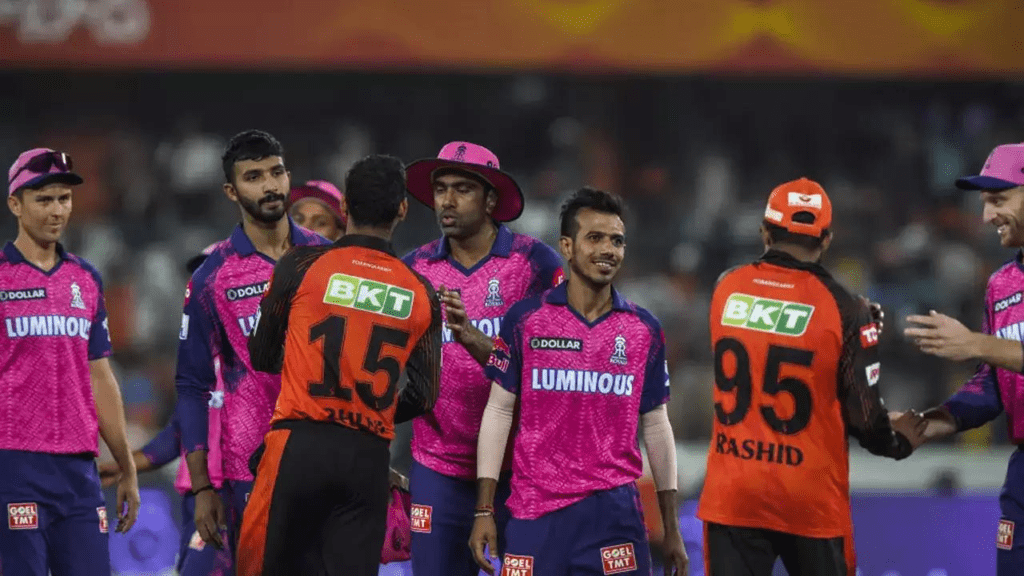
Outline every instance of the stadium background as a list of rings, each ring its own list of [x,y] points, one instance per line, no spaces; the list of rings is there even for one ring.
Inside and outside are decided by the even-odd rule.
[[[132,446],[140,446],[166,423],[174,404],[174,363],[186,258],[229,232],[239,214],[221,193],[220,152],[231,134],[257,126],[281,139],[294,183],[323,178],[339,184],[350,163],[370,152],[391,152],[406,161],[433,155],[447,140],[466,139],[492,148],[527,191],[527,211],[512,227],[554,244],[559,202],[584,182],[623,194],[628,203],[628,257],[618,288],[662,319],[668,339],[674,397],[669,409],[679,445],[683,492],[698,495],[711,418],[711,373],[705,317],[712,284],[721,270],[759,255],[757,229],[766,195],[775,184],[804,175],[822,182],[836,203],[835,242],[826,262],[846,286],[883,304],[888,316],[883,340],[883,394],[891,409],[922,408],[942,401],[974,368],[923,357],[900,337],[904,315],[935,308],[979,327],[985,279],[1011,253],[999,247],[993,230],[981,224],[979,200],[954,191],[952,179],[977,170],[994,144],[1024,140],[1024,50],[1015,31],[1024,26],[1024,12],[1015,0],[481,0],[439,4],[430,1],[220,0],[184,4],[167,0],[0,0],[0,158],[10,161],[22,150],[40,144],[68,151],[88,183],[77,191],[66,246],[93,262],[104,275],[116,369],[126,400]],[[852,450],[858,552],[863,576],[981,576],[994,573],[996,498],[1009,451],[1002,420],[896,464]],[[123,573],[159,573],[168,563],[160,525],[176,512],[171,466],[161,475],[142,476],[151,523],[113,540],[113,554],[143,557]],[[437,236],[431,212],[416,206],[394,240],[401,253]],[[684,531],[695,527],[689,502],[681,509]],[[4,238],[14,237],[11,217],[0,223]]]

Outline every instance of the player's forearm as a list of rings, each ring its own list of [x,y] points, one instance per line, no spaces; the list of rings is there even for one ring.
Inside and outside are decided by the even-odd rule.
[[[972,355],[979,360],[993,366],[1020,373],[1024,371],[1024,349],[1021,342],[1015,340],[1005,339],[982,333],[972,333],[971,341]]]
[[[668,490],[675,491],[678,485],[677,470],[677,459],[675,441],[670,422],[668,418],[666,405],[663,404],[653,410],[641,415],[641,422],[642,434],[653,478],[658,491]]]
[[[469,324],[467,324],[463,332],[460,343],[481,366],[485,366],[493,350],[493,340],[478,329]]]
[[[119,387],[110,369],[106,359],[91,362],[91,382],[97,413],[99,432],[121,470],[126,472],[135,470],[135,465],[127,438],[127,426]]]
[[[477,482],[477,488],[478,494],[476,508],[485,507],[493,507],[496,492],[497,480],[490,478],[479,478]]]
[[[192,489],[198,489],[212,484],[209,474],[208,467],[207,454],[207,450],[197,450],[187,454],[186,457],[191,483]]]
[[[679,531],[677,496],[677,490],[674,489],[670,490],[659,490],[657,494],[659,509],[662,519],[663,527],[666,534]]]
[[[926,442],[942,439],[953,435],[958,432],[958,425],[955,417],[951,414],[947,408],[940,406],[926,411],[923,415],[927,422],[927,426],[923,435]]]

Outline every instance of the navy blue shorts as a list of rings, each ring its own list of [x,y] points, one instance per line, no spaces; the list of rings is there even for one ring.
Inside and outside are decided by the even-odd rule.
[[[476,576],[480,571],[474,560],[468,544],[473,524],[477,494],[475,481],[455,478],[441,474],[414,461],[410,473],[410,488],[412,499],[412,519],[411,562],[414,576]],[[499,548],[503,548],[506,525],[510,517],[505,503],[510,494],[509,479],[511,474],[507,473],[499,481],[494,502],[496,523],[499,536]]]
[[[580,501],[532,520],[510,519],[507,528],[507,548],[503,558],[502,575],[569,576],[622,574],[626,576],[649,576],[651,572],[650,547],[637,488],[633,483],[616,488],[597,492]]]
[[[1018,536],[1015,532],[1017,527],[1024,529],[1024,449],[1017,449],[1010,457],[1005,481],[999,499],[1001,516],[996,533],[997,563],[997,576],[1015,576],[1024,574],[1024,533]]]
[[[108,538],[109,524],[96,466],[92,455],[62,455],[6,450],[0,450],[0,505],[6,513],[7,522],[0,530],[0,571],[5,576],[33,576],[49,572],[54,576],[107,576],[111,574]],[[110,514],[110,520],[116,524],[116,514]]]

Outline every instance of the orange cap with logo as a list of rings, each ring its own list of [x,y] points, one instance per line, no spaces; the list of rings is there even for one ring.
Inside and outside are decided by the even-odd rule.
[[[792,233],[820,237],[822,233],[830,227],[832,219],[832,209],[830,200],[822,187],[817,183],[805,177],[779,185],[770,194],[764,216],[765,221],[779,226]],[[793,217],[800,213],[806,213],[811,216],[801,216],[794,222]]]

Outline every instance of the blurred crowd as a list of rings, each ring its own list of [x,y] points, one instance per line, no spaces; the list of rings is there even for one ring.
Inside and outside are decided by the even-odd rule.
[[[293,184],[320,178],[341,186],[346,169],[371,151],[391,153],[407,161],[435,155],[443,143],[460,138],[490,147],[527,192],[527,209],[511,227],[556,245],[559,204],[573,188],[588,184],[622,194],[629,206],[627,260],[617,287],[661,319],[668,339],[673,395],[670,411],[678,440],[701,440],[710,433],[712,371],[707,334],[707,303],[717,276],[728,267],[757,258],[762,249],[757,231],[768,193],[776,184],[805,175],[822,183],[835,204],[835,240],[825,262],[845,286],[884,305],[887,319],[883,336],[883,395],[891,409],[924,408],[943,401],[975,368],[938,361],[920,354],[900,336],[906,314],[937,309],[979,328],[986,276],[1014,254],[1000,248],[993,228],[982,224],[979,198],[958,193],[951,184],[957,176],[977,172],[994,144],[1024,140],[1023,85],[1003,83],[882,82],[866,80],[511,76],[499,74],[474,76],[264,73],[0,73],[0,157],[10,163],[20,150],[43,145],[68,151],[87,183],[76,191],[66,247],[92,261],[103,274],[117,369],[127,406],[133,445],[138,447],[167,422],[174,405],[174,364],[188,258],[229,233],[239,219],[239,210],[223,196],[220,156],[228,138],[246,128],[261,128],[274,134],[284,145]],[[415,205],[394,239],[400,255],[440,234],[430,210]],[[979,445],[1005,442],[1002,420],[956,441]],[[13,217],[0,222],[5,239],[15,234]]]

